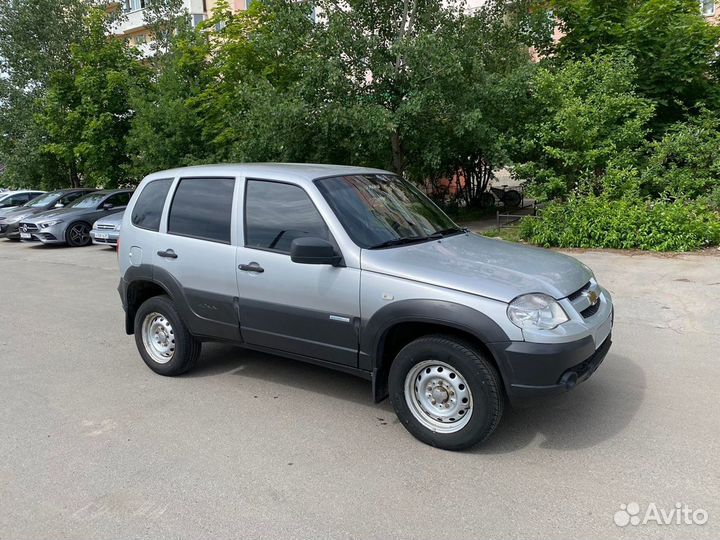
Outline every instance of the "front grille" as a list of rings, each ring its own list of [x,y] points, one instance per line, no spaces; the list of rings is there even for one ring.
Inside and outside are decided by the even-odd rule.
[[[20,222],[19,227],[20,232],[33,232],[38,230],[38,226],[36,224],[30,223],[21,223]]]
[[[115,230],[115,225],[101,224],[97,224],[96,227],[99,230]]]
[[[591,283],[589,280],[585,285],[578,290],[568,296],[568,298],[571,302],[578,298],[587,290],[591,287]]]
[[[595,304],[591,305],[587,308],[581,312],[581,314],[584,318],[588,318],[596,314],[600,307],[601,302],[599,299]]]

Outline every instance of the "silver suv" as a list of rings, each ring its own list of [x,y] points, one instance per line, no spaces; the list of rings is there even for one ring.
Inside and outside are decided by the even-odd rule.
[[[384,170],[342,166],[295,164],[248,164],[191,167],[155,173],[144,179],[125,211],[119,248],[120,294],[126,314],[126,333],[133,334],[144,362],[157,374],[176,375],[191,369],[199,356],[202,342],[218,340],[340,370],[370,380],[376,402],[388,396],[402,424],[419,440],[444,449],[463,449],[486,439],[497,427],[506,403],[518,404],[539,396],[567,391],[591,376],[610,348],[613,310],[610,294],[597,283],[590,269],[573,258],[550,251],[482,237],[457,226],[416,187]]]

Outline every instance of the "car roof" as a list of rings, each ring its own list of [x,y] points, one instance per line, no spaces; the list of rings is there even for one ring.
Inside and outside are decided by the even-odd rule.
[[[45,193],[44,191],[40,190],[31,189],[28,189],[24,190],[12,190],[4,191],[0,192],[0,197],[5,197],[10,195],[26,193]]]
[[[240,163],[238,164],[221,164],[192,166],[161,171],[148,175],[146,179],[155,179],[179,176],[201,177],[205,176],[214,177],[240,176],[250,178],[269,179],[283,181],[311,182],[317,178],[358,174],[393,174],[388,171],[372,168],[341,165],[301,163]]]

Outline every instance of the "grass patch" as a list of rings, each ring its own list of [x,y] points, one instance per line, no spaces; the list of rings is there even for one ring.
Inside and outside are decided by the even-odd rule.
[[[490,230],[479,232],[481,235],[492,238],[497,238],[508,241],[515,242],[522,242],[522,239],[520,235],[520,228],[517,226],[510,226],[508,227],[498,228]]]

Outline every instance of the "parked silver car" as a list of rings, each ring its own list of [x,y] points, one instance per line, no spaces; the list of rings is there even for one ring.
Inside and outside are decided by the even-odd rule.
[[[96,190],[88,188],[72,188],[61,190],[53,191],[37,197],[24,205],[9,210],[5,213],[0,215],[0,237],[16,240],[20,240],[19,224],[21,221],[26,220],[33,216],[52,209],[58,209],[63,208],[75,200]]]
[[[116,246],[119,238],[124,212],[119,212],[110,216],[99,219],[94,223],[90,234],[93,244],[102,245],[109,245]]]
[[[0,193],[0,216],[1,216],[14,209],[28,202],[45,193],[44,191],[36,190],[18,190],[14,191],[5,191]]]
[[[66,244],[73,247],[85,246],[91,243],[90,231],[92,223],[99,219],[124,210],[132,194],[132,190],[104,190],[91,193],[76,200],[64,208],[51,210],[21,221],[19,225],[20,236],[23,241],[38,241],[48,244]]]
[[[144,362],[158,374],[177,375],[194,367],[204,341],[219,340],[347,372],[371,380],[376,401],[388,396],[401,422],[417,439],[444,449],[461,449],[486,439],[498,426],[505,404],[569,390],[592,375],[610,349],[613,320],[613,301],[588,267],[568,255],[483,237],[458,227],[416,187],[387,171],[355,167],[289,164],[251,164],[191,167],[155,173],[144,179],[125,212],[118,256],[121,275],[119,291],[126,314],[125,331],[133,335]]]

